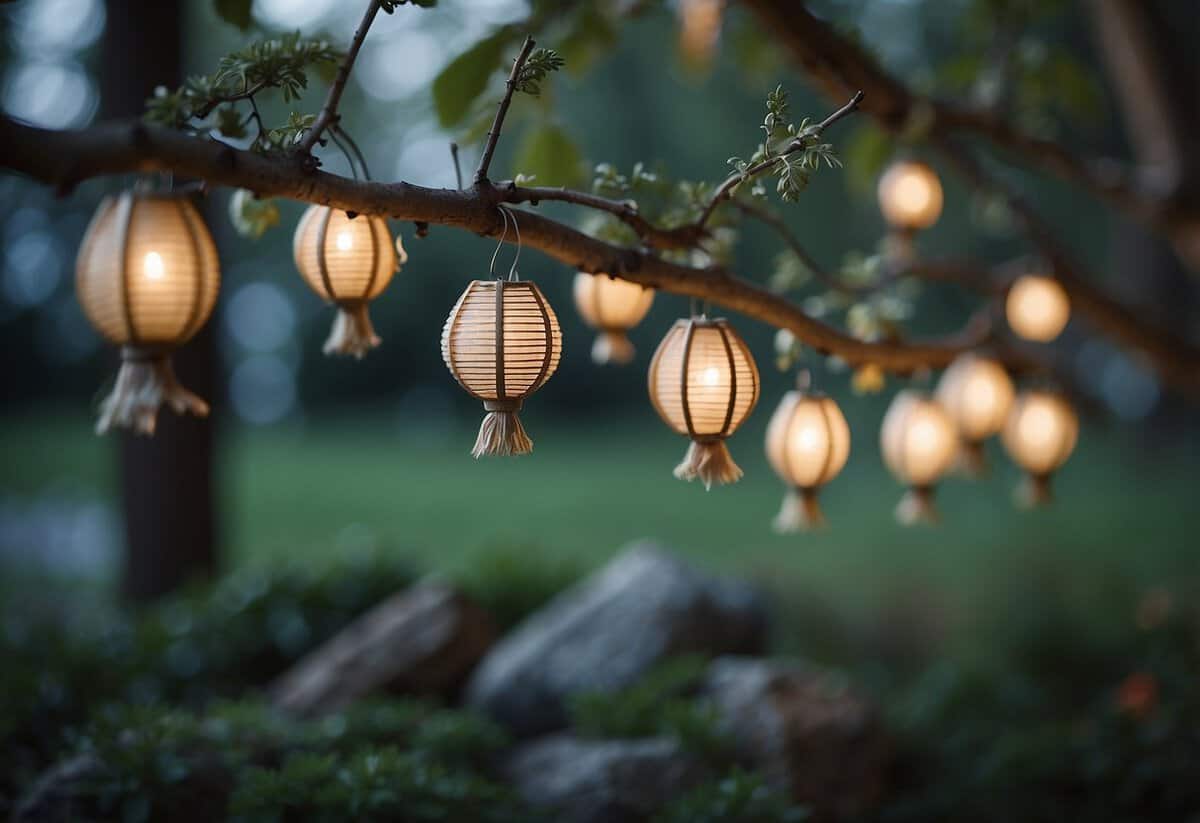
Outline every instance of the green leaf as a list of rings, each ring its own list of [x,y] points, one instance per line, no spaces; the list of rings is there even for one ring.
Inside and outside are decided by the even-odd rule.
[[[470,110],[472,103],[485,91],[490,76],[500,64],[507,48],[516,39],[517,33],[513,27],[502,27],[478,42],[447,65],[434,80],[432,87],[435,107],[439,123],[443,128],[457,125]]]
[[[515,167],[526,176],[534,175],[541,185],[572,186],[579,184],[583,175],[583,161],[579,150],[568,134],[559,126],[547,123],[530,129],[524,134],[517,151]]]
[[[258,239],[269,229],[280,223],[280,213],[276,202],[273,198],[257,199],[252,192],[244,189],[236,189],[229,202],[230,219],[239,235],[253,239]]]
[[[251,12],[252,0],[214,0],[214,7],[217,14],[226,22],[244,31],[250,27],[252,21]]]

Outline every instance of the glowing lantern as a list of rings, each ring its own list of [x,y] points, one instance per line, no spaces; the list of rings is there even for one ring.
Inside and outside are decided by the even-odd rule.
[[[1057,393],[1043,390],[1025,391],[1018,397],[1005,426],[1002,439],[1008,453],[1027,473],[1027,480],[1018,491],[1018,499],[1027,506],[1034,506],[1049,502],[1051,498],[1050,480],[1053,473],[1065,463],[1076,445],[1079,427],[1077,415],[1064,397]]]
[[[444,326],[441,343],[444,361],[455,379],[473,396],[481,400],[487,412],[471,455],[477,458],[486,455],[517,455],[530,453],[533,445],[518,417],[523,401],[543,385],[555,371],[561,358],[562,334],[556,315],[536,285],[530,281],[471,281],[451,311]]]
[[[931,227],[939,218],[943,204],[943,191],[938,177],[932,168],[923,163],[912,161],[900,161],[891,165],[880,178],[877,191],[880,208],[887,222],[893,227],[902,231],[910,232]]]
[[[1009,325],[1017,335],[1028,340],[1039,342],[1050,342],[1060,334],[1068,322],[1070,314],[1070,300],[1062,286],[1053,278],[1037,275],[1024,275],[1017,279],[1009,290],[1006,302],[1006,314]]]
[[[978,476],[986,470],[982,441],[1000,432],[1004,426],[1013,402],[1014,390],[1012,382],[1003,366],[998,361],[972,354],[964,354],[956,359],[944,373],[937,387],[936,398],[946,410],[957,426],[962,442],[961,460],[963,468],[970,476]]]
[[[635,349],[625,333],[643,319],[650,308],[655,292],[651,289],[629,281],[612,278],[605,274],[591,274],[580,272],[575,277],[573,292],[577,310],[588,326],[599,331],[590,354],[596,364],[614,363],[625,364],[633,359]]]
[[[353,218],[346,212],[314,204],[301,217],[294,236],[293,249],[296,266],[308,286],[325,300],[336,305],[338,310],[331,333],[323,348],[325,354],[348,354],[359,358],[382,342],[374,331],[368,312],[368,303],[378,297],[407,258],[398,237],[395,245],[385,220],[377,216],[357,216]]]
[[[807,394],[796,390],[787,392],[769,422],[766,433],[766,455],[775,472],[790,487],[774,525],[779,532],[792,532],[824,525],[825,520],[817,501],[818,490],[842,471],[850,451],[850,431],[847,423],[835,400],[820,394]]]
[[[722,25],[722,8],[724,0],[679,0],[678,11],[680,28],[679,33],[679,47],[685,63],[688,67],[697,70],[705,69],[710,65],[719,41]]]
[[[897,520],[906,525],[921,522],[937,522],[938,516],[933,504],[933,491],[937,482],[953,465],[957,451],[958,435],[952,420],[941,406],[923,394],[912,390],[903,390],[896,395],[884,418],[881,434],[881,443],[884,460],[890,471],[910,488],[896,509]]]
[[[165,403],[179,414],[187,412],[203,417],[210,411],[207,403],[178,384],[169,359],[170,352],[190,339],[203,325],[213,310],[220,283],[219,263],[213,240],[196,208],[182,195],[128,190],[101,203],[86,232],[77,257],[76,292],[84,312],[95,329],[108,341],[121,346],[122,364],[112,393],[102,402],[96,431],[103,434],[115,425],[146,434],[154,433],[159,405]]]
[[[652,360],[649,371],[649,394],[656,411],[673,430],[692,440],[684,460],[674,470],[675,477],[689,481],[700,478],[707,490],[714,483],[733,483],[743,475],[723,443],[747,418],[757,402],[760,386],[757,367],[745,343],[725,319],[693,318],[678,320],[662,340]]]

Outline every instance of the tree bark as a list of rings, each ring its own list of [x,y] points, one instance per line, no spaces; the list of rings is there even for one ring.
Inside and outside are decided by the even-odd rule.
[[[134,601],[149,601],[176,589],[193,577],[210,576],[217,567],[215,500],[213,479],[214,427],[212,420],[178,416],[163,410],[153,439],[123,431],[118,445],[119,478],[126,547],[121,583],[122,595]],[[139,116],[156,85],[176,86],[183,77],[182,52],[185,13],[183,0],[161,0],[152,4],[133,0],[108,0],[100,84],[102,112],[108,117]],[[206,398],[212,398],[218,382],[215,337],[211,324],[173,357],[177,372],[183,383]]]

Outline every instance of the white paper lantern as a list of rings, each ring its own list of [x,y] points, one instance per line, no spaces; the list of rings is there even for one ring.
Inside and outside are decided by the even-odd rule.
[[[346,212],[314,204],[306,210],[297,225],[293,245],[295,263],[303,279],[318,296],[338,307],[331,334],[322,348],[325,354],[348,354],[359,358],[382,342],[374,331],[368,312],[368,304],[382,293],[406,258],[398,238],[395,243],[383,217],[362,215],[351,218]]]
[[[760,387],[758,370],[748,347],[726,320],[694,317],[678,320],[661,342],[652,360],[649,371],[649,392],[652,403],[662,419],[677,433],[688,436],[692,441],[684,459],[675,469],[675,476],[684,480],[700,479],[707,489],[714,483],[733,483],[742,476],[742,471],[734,462],[724,442],[747,418],[757,403]]]
[[[1006,301],[1006,315],[1009,325],[1019,337],[1036,342],[1052,342],[1063,330],[1070,318],[1070,300],[1065,290],[1054,278],[1038,275],[1024,275],[1017,279],[1009,290]]]
[[[472,453],[476,458],[487,455],[518,455],[532,452],[532,444],[517,415],[525,399],[539,389],[555,373],[562,354],[562,333],[555,313],[536,285],[531,281],[477,280],[470,283],[451,311],[443,329],[441,344],[444,361],[454,377],[472,396],[482,400],[487,411]]]
[[[598,331],[591,353],[593,361],[599,364],[614,363],[623,364],[632,361],[635,351],[626,333],[644,318],[653,303],[654,290],[636,283],[610,277],[605,274],[590,274],[580,271],[575,278],[573,292],[577,310],[588,326]]]
[[[1018,501],[1029,507],[1044,504],[1051,500],[1051,477],[1068,459],[1077,443],[1079,427],[1078,417],[1068,401],[1059,393],[1042,390],[1029,390],[1021,393],[1014,404],[1003,433],[1003,442],[1009,454],[1026,472],[1026,481],[1018,491]]]
[[[953,421],[941,405],[919,392],[905,389],[896,395],[885,416],[881,431],[881,446],[885,463],[894,476],[909,488],[896,510],[897,519],[906,525],[918,522],[937,522],[938,515],[932,501],[935,485],[953,465],[957,452],[958,434]]]
[[[820,394],[809,394],[794,390],[786,393],[768,423],[765,441],[766,455],[773,469],[789,488],[774,526],[781,532],[792,532],[825,525],[825,520],[817,500],[819,489],[838,475],[847,461],[850,451],[850,429],[841,411],[833,398]]]
[[[891,164],[880,179],[877,192],[880,208],[889,225],[902,231],[910,232],[929,228],[939,219],[943,205],[943,190],[936,172],[926,164],[914,161],[901,161]]]
[[[960,463],[968,475],[979,476],[987,469],[982,445],[986,439],[1000,432],[1008,417],[1014,398],[1014,388],[1006,370],[998,361],[970,353],[957,357],[944,373],[937,387],[936,398],[946,410],[957,426],[961,439]]]
[[[96,432],[103,433],[115,425],[146,434],[154,433],[158,408],[165,403],[176,412],[207,416],[208,404],[179,385],[170,363],[170,352],[190,339],[203,325],[213,311],[220,283],[219,263],[213,240],[195,206],[182,194],[127,191],[102,201],[86,232],[77,257],[76,292],[86,317],[101,335],[121,348],[123,362],[112,392],[102,403]]]

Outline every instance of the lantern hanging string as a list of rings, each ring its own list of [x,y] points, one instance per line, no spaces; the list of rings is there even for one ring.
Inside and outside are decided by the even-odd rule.
[[[511,220],[516,239],[516,251],[508,275],[508,281],[519,281],[519,275],[516,271],[522,247],[520,232],[516,216],[510,209],[503,205],[496,206],[502,215],[503,223],[503,229],[489,266],[489,275],[495,279],[495,264],[507,235],[509,220]]]
[[[359,181],[360,179],[358,167],[346,146],[339,137],[337,131],[331,131],[330,136],[334,143],[344,156],[347,162],[354,180]]]
[[[361,168],[363,178],[367,181],[371,181],[371,176],[364,156],[356,142],[347,131],[339,125],[334,125],[333,130],[349,147]],[[346,148],[342,148],[344,154]]]

